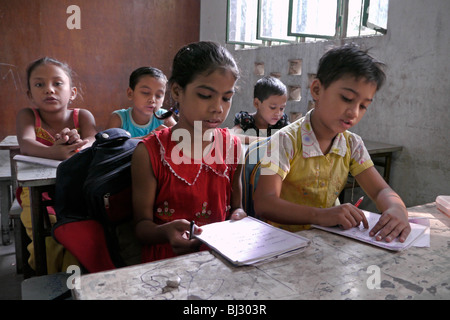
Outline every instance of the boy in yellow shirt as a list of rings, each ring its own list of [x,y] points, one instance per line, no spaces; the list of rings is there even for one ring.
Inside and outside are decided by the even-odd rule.
[[[405,205],[401,199],[387,184],[375,168],[361,138],[348,130],[360,121],[372,101],[376,93],[384,83],[385,77],[382,64],[354,45],[346,45],[329,50],[320,60],[317,75],[310,88],[316,106],[302,118],[273,135],[262,163],[261,173],[254,197],[255,212],[261,217],[279,226],[292,231],[302,230],[310,224],[325,226],[341,225],[345,230],[357,226],[361,223],[367,228],[368,224],[363,212],[352,204],[344,204],[333,206],[339,194],[344,189],[349,171],[382,213],[378,222],[369,233],[378,240],[391,241],[398,237],[401,242],[405,241],[411,230]]]

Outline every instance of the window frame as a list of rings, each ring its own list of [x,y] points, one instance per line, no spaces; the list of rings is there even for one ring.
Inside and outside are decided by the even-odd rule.
[[[363,19],[362,24],[364,27],[372,29],[385,35],[386,33],[387,35],[387,27],[385,28],[382,27],[370,22],[369,8],[370,6],[370,0],[363,0],[364,2]],[[388,2],[388,9],[389,7],[389,0],[385,0]]]
[[[261,35],[262,23],[262,16],[263,1],[266,1],[264,0],[258,0],[258,4],[257,25],[257,39],[264,41],[278,42],[285,43],[297,43],[298,41],[298,37],[294,36],[293,39],[281,38],[270,37]],[[291,0],[289,0],[288,7],[288,22],[286,26],[286,28],[288,28],[290,20],[290,11],[289,9]],[[290,36],[287,31],[286,36],[287,37],[292,37]]]
[[[260,46],[264,46],[264,42],[262,41],[257,41],[261,39],[259,39],[255,38],[255,42],[247,41],[241,41],[231,40],[229,39],[230,31],[230,26],[231,6],[231,0],[227,0],[227,13],[226,34],[226,42],[230,44],[241,45],[245,46],[246,45],[255,46],[259,47]],[[258,17],[259,16],[255,17],[257,18],[258,21]],[[259,4],[259,0],[255,0],[258,1]],[[257,14],[258,15],[258,11]]]
[[[293,18],[293,14],[294,0],[289,0],[289,10],[288,31],[288,35],[292,36],[296,36],[302,38],[307,38],[330,39],[334,39],[338,38],[341,32],[342,26],[342,20],[343,20],[341,15],[342,11],[342,4],[343,0],[336,0],[336,15],[335,34],[332,36],[322,35],[318,34],[300,33],[292,32]]]
[[[261,31],[261,23],[262,15],[261,13],[263,0],[252,0],[257,2],[256,21],[252,21],[252,27],[255,28],[254,38],[249,41],[230,40],[230,33],[231,5],[233,0],[227,0],[226,43],[243,46],[259,47],[270,46],[274,44],[295,44],[301,42],[306,42],[310,39],[327,40],[350,38],[356,38],[366,36],[370,36],[370,34],[362,35],[361,33],[362,27],[374,30],[374,35],[380,34],[385,35],[387,32],[387,28],[383,28],[370,22],[369,12],[370,0],[361,0],[363,9],[359,25],[359,36],[347,36],[348,21],[349,17],[348,10],[349,4],[349,0],[336,0],[336,15],[335,34],[332,36],[316,34],[302,33],[298,33],[292,32],[294,0],[289,0],[287,28],[286,37],[294,37],[294,39],[282,39],[269,37],[260,35]],[[389,0],[385,0],[388,1],[388,9],[389,7]]]

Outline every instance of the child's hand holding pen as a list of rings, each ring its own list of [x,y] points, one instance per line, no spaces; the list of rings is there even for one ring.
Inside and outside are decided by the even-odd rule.
[[[247,217],[247,215],[245,211],[241,208],[236,208],[231,215],[230,219],[233,220],[240,220],[246,217]]]
[[[189,238],[189,240],[192,240],[193,239],[195,224],[196,223],[192,220],[190,223]]]
[[[174,253],[177,255],[189,253],[197,251],[201,244],[201,241],[190,235],[196,234],[200,234],[203,230],[201,228],[195,225],[196,224],[184,219],[176,219],[178,220],[171,221],[158,226],[158,228],[164,235],[164,237],[170,244]]]
[[[359,206],[362,202],[364,198],[364,196],[363,196],[361,197],[360,197],[354,205],[357,209]],[[363,224],[366,229],[368,228],[368,223],[366,219],[365,215],[364,215],[362,220]],[[341,226],[340,224],[339,227],[343,228],[342,224]],[[356,226],[360,224],[358,222],[358,224]]]
[[[342,204],[338,206],[333,207],[324,209],[320,209],[320,217],[318,214],[319,225],[326,226],[338,226],[344,230],[359,226],[361,222],[366,229],[369,227],[367,219],[365,215],[362,210],[358,209],[358,207],[361,203],[364,197],[362,197],[353,205],[348,203]]]

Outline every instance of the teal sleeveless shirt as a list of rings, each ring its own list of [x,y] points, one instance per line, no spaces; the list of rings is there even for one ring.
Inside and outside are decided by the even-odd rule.
[[[140,125],[136,124],[132,117],[132,107],[125,109],[117,110],[113,112],[121,118],[122,124],[121,128],[128,131],[132,137],[141,137],[146,135],[161,125],[164,124],[164,120],[160,120],[153,116],[149,122],[144,125]],[[168,111],[162,108],[161,108],[155,113],[160,116]]]

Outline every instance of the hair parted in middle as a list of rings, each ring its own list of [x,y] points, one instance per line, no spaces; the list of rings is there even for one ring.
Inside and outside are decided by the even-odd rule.
[[[229,51],[224,47],[216,42],[206,41],[201,41],[199,42],[191,43],[181,48],[174,57],[172,65],[172,73],[169,79],[169,87],[176,83],[183,89],[199,75],[208,75],[217,70],[230,70],[237,81],[240,76],[240,72],[235,60]],[[172,114],[177,112],[178,107],[177,105],[171,107],[168,112],[156,118],[163,119],[170,117]]]

